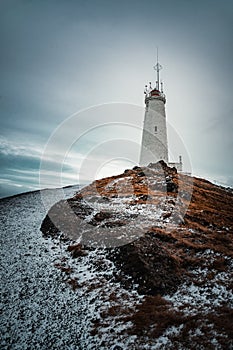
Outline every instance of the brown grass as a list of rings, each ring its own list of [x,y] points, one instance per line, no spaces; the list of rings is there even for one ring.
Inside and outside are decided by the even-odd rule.
[[[142,304],[139,305],[135,313],[127,318],[126,316],[126,320],[130,321],[134,324],[131,330],[130,329],[130,334],[135,334],[139,336],[148,336],[152,338],[156,338],[163,334],[164,331],[169,327],[173,325],[178,326],[183,323],[183,317],[181,312],[177,312],[171,309],[170,303],[169,303],[163,298],[159,295],[155,296],[150,296],[146,297]]]
[[[215,346],[211,341],[213,338],[213,334],[223,350],[227,350],[231,348],[233,339],[232,323],[233,315],[233,310],[226,306],[219,307],[214,311],[206,314],[186,315],[181,311],[176,311],[172,309],[170,304],[160,296],[151,297],[146,297],[142,304],[138,306],[136,311],[133,315],[126,317],[126,320],[134,323],[129,333],[141,337],[147,337],[152,340],[157,338],[163,334],[169,327],[183,325],[178,335],[168,335],[173,344],[172,349],[178,349],[181,343],[185,349],[209,349],[216,350]],[[201,333],[201,336],[195,332],[198,328]]]

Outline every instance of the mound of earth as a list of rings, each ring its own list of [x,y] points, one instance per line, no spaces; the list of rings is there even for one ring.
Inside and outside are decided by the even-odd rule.
[[[217,186],[205,180],[177,173],[176,169],[168,167],[165,162],[161,161],[146,167],[136,167],[131,170],[126,170],[123,174],[98,180],[83,189],[72,198],[58,203],[51,208],[43,222],[41,228],[44,235],[55,237],[59,236],[63,240],[71,239],[78,242],[78,249],[71,249],[71,254],[79,256],[96,247],[102,247],[107,249],[109,258],[113,260],[119,269],[122,282],[129,287],[133,284],[137,285],[140,293],[151,295],[163,295],[175,291],[183,281],[192,280],[189,269],[207,267],[219,270],[227,268],[229,261],[223,257],[232,257],[232,250],[233,214],[232,210],[233,196],[232,190]],[[208,261],[202,257],[202,252],[209,251],[213,252],[213,258]],[[131,283],[127,282],[126,275],[130,277]]]

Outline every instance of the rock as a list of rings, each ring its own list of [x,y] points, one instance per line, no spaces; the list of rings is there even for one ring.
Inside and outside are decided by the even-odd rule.
[[[80,244],[72,245],[68,246],[67,250],[71,253],[72,257],[75,258],[86,256],[88,254],[86,250],[84,250],[82,244],[78,243]]]
[[[145,173],[141,171],[142,172],[138,172],[137,175],[139,177],[145,177]]]
[[[42,231],[44,235],[55,236],[56,236],[59,231],[59,229],[54,225],[49,216],[50,215],[46,215],[46,216],[41,225],[41,226],[40,230]]]
[[[117,220],[113,221],[107,221],[104,225],[104,227],[108,227],[110,228],[123,226],[127,224],[127,222],[122,220]]]
[[[148,166],[148,168],[157,169],[163,168],[162,169],[167,167],[167,163],[166,165],[165,161],[161,160],[156,163],[150,163]]]
[[[94,216],[94,220],[98,222],[102,221],[106,219],[109,219],[110,218],[112,214],[109,212],[107,211],[103,212],[105,211],[101,211],[99,212]]]
[[[67,274],[68,275],[72,273],[73,269],[68,266],[64,266],[58,263],[54,264],[55,267],[59,269],[63,272]]]
[[[171,213],[169,212],[167,212],[162,215],[162,216],[164,220],[170,217],[171,215]]]
[[[175,291],[182,280],[182,272],[183,270],[179,264],[162,246],[158,238],[151,236],[147,236],[141,238],[134,242],[124,246],[117,248],[117,250],[113,252],[111,257],[119,268],[127,275],[131,276],[134,283],[138,285],[138,291],[142,294],[152,295],[163,294]]]
[[[144,195],[138,195],[138,199],[142,200],[143,201],[147,201],[148,199],[148,195],[146,194],[142,194]]]
[[[77,280],[72,278],[70,279],[69,279],[66,281],[71,287],[73,291],[74,291],[80,287],[80,286],[77,281]]]
[[[141,171],[142,169],[142,168],[138,166],[134,166],[133,169],[135,171]]]
[[[166,178],[167,192],[170,192],[177,193],[178,191],[179,186],[174,182],[172,178]]]

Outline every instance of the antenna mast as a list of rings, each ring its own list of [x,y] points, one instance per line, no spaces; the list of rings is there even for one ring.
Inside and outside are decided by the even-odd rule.
[[[155,66],[153,67],[154,69],[157,73],[156,89],[159,90],[160,86],[160,83],[159,72],[162,68],[163,67],[159,64],[158,59],[158,46],[157,48],[157,62]]]

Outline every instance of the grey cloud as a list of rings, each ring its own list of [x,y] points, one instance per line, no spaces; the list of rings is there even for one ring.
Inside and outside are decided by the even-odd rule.
[[[195,169],[216,170],[223,173],[232,171],[232,164],[228,161],[231,154],[229,149],[232,129],[228,122],[231,117],[232,99],[231,93],[233,77],[232,62],[233,58],[232,41],[233,2],[225,0],[221,1],[211,0],[189,2],[184,0],[170,0],[159,2],[153,0],[117,1],[98,0],[98,2],[75,0],[67,1],[2,0],[0,4],[0,45],[1,49],[0,62],[1,75],[0,88],[0,106],[1,134],[8,138],[10,143],[26,141],[31,144],[37,144],[42,151],[47,140],[56,127],[70,115],[83,108],[111,101],[131,102],[143,106],[143,87],[146,82],[154,79],[153,65],[157,45],[161,53],[161,62],[164,66],[165,88],[169,93],[167,97],[169,111],[168,120],[172,120],[187,143]],[[34,170],[39,168],[39,155],[26,153],[17,158],[10,153],[8,159],[2,155],[2,169],[0,175],[6,175],[6,169]],[[84,153],[93,141],[85,139],[86,144],[81,145],[77,152]],[[88,121],[80,120],[80,130],[85,129]],[[222,158],[220,162],[213,157],[215,153]],[[217,123],[211,121],[214,114]],[[67,164],[66,172],[72,172]],[[114,122],[119,120],[116,113]],[[137,124],[141,123],[137,116]],[[64,144],[61,139],[60,148]]]
[[[40,188],[39,179],[40,168],[41,160],[41,154],[34,150],[27,149],[23,146],[9,145],[6,142],[0,144],[0,183],[2,183],[0,187],[0,197],[13,194]],[[51,159],[44,159],[44,166],[52,179],[55,174],[57,177],[57,173],[62,172],[73,174],[75,171],[71,165],[66,163],[62,164],[62,165],[55,160]]]

